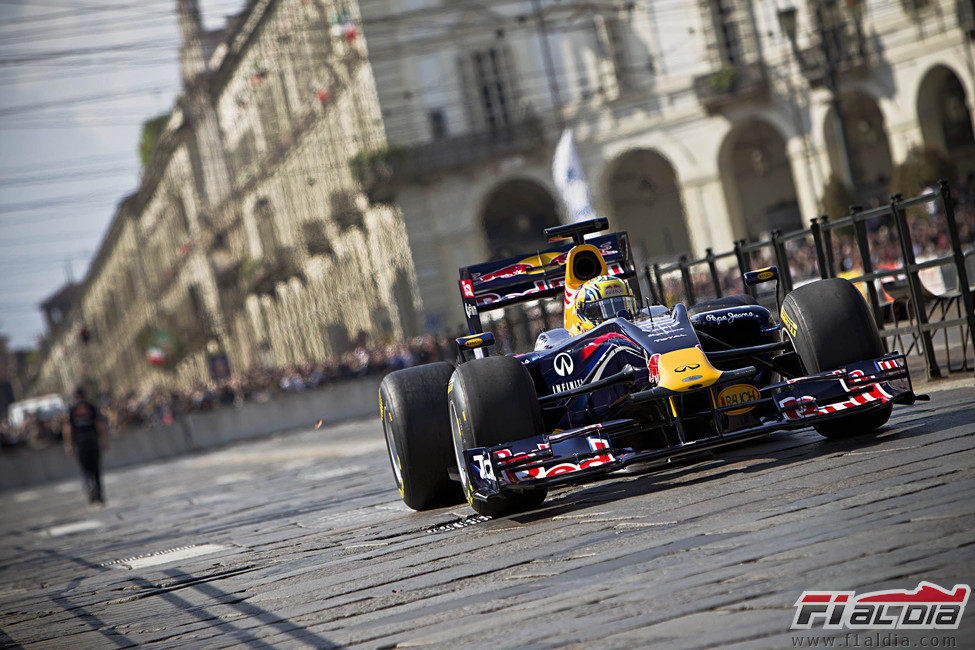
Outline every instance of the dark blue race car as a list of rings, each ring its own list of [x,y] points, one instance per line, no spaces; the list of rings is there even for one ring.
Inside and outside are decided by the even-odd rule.
[[[616,278],[637,285],[626,232],[585,238],[607,227],[605,218],[546,230],[549,239],[573,239],[535,254],[461,268],[460,288],[470,334],[457,340],[461,364],[435,363],[390,373],[380,386],[380,414],[398,491],[409,508],[423,510],[467,501],[477,513],[495,516],[539,507],[551,486],[583,481],[640,462],[649,466],[770,434],[812,426],[825,437],[838,438],[862,434],[886,424],[895,403],[912,404],[916,400],[903,354],[887,354],[867,305],[856,288],[844,279],[820,280],[799,287],[782,298],[778,319],[748,295],[729,296],[685,308],[683,304],[624,309],[580,327],[586,309],[582,291],[600,277],[612,286]],[[533,351],[524,354],[488,356],[495,337],[481,328],[480,313],[517,303],[562,295],[566,326],[540,334]],[[745,286],[778,280],[777,270],[773,267],[745,274]]]

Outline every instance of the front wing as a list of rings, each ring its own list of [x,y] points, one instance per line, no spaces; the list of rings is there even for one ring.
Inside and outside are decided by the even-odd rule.
[[[682,433],[680,418],[675,411],[669,424],[678,434],[676,443],[667,447],[638,452],[628,447],[614,445],[615,439],[649,430],[647,424],[634,419],[611,420],[525,439],[489,448],[476,448],[463,451],[467,472],[476,499],[488,500],[502,493],[576,482],[613,471],[634,463],[664,463],[680,457],[765,436],[776,431],[801,429],[828,420],[879,409],[890,403],[912,404],[916,399],[904,356],[895,353],[876,360],[853,363],[845,368],[782,381],[760,389],[761,397],[748,404],[772,406],[756,425],[735,429],[725,426],[720,415],[726,411],[741,410],[742,404],[719,407],[714,397],[721,384],[698,390],[711,392],[711,412],[719,435],[686,441]]]

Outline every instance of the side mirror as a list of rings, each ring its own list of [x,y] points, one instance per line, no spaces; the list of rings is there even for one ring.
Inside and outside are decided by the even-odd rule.
[[[746,272],[743,277],[743,281],[746,286],[753,286],[767,282],[774,281],[778,281],[779,277],[779,273],[776,266],[772,266],[761,269]]]
[[[747,286],[753,286],[764,283],[774,281],[775,283],[775,292],[777,311],[781,311],[781,304],[784,297],[783,291],[779,281],[779,272],[777,266],[770,266],[765,268],[747,272],[743,276],[743,283]]]
[[[495,338],[492,332],[485,332],[478,334],[465,336],[457,338],[456,342],[459,348],[470,350],[485,347],[489,347],[495,345]]]
[[[462,359],[465,359],[465,351],[474,351],[476,357],[484,356],[483,351],[479,353],[475,351],[493,346],[495,343],[495,338],[492,332],[485,332],[478,334],[470,335],[457,338],[456,343]]]

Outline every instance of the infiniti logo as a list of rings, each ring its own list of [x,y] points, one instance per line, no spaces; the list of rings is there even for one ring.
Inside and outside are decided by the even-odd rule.
[[[674,369],[674,372],[679,373],[687,372],[689,370],[694,370],[700,368],[699,364],[692,364],[680,367]]]
[[[572,358],[569,354],[563,352],[556,355],[553,361],[553,367],[558,375],[564,377],[571,374],[574,368],[574,364]]]

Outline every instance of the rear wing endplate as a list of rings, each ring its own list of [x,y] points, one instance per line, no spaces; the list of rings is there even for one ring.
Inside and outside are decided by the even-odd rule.
[[[472,336],[483,331],[480,319],[480,314],[520,303],[564,294],[565,274],[565,263],[569,252],[575,244],[568,242],[561,245],[550,247],[533,254],[516,256],[461,268],[459,285],[469,332]],[[600,252],[607,265],[608,274],[627,279],[637,276],[627,232],[617,232],[587,239],[586,243],[595,246]]]

